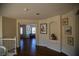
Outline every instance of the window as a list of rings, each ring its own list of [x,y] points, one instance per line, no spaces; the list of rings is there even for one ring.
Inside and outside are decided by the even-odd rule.
[[[36,32],[36,27],[32,27],[32,34],[35,34]]]
[[[23,33],[23,29],[24,28],[20,27],[20,32],[21,36]]]
[[[28,25],[26,27],[26,33],[27,35],[31,34],[31,27],[32,26]]]

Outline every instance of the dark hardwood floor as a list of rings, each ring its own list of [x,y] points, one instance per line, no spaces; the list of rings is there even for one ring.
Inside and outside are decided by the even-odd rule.
[[[20,42],[20,46],[21,47],[17,48],[17,54],[14,56],[66,56],[64,53],[60,53],[45,47],[41,46],[36,46],[36,39],[21,39]]]

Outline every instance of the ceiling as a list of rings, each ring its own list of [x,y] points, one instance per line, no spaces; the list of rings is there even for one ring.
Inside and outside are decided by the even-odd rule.
[[[5,16],[13,18],[22,19],[43,19],[51,17],[57,15],[61,15],[68,12],[73,9],[76,8],[78,8],[79,6],[78,7],[79,4],[70,4],[62,3],[64,4],[58,3],[13,3],[15,4],[11,3],[9,4],[0,4],[0,14],[1,16]]]

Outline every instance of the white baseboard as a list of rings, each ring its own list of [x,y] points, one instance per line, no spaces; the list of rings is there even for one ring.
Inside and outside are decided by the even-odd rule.
[[[62,52],[58,49],[56,49],[52,47],[47,46],[43,44],[37,44],[37,46],[43,46],[56,51],[58,52]]]
[[[69,56],[70,56],[72,55],[66,52],[67,51],[62,50],[62,52]]]
[[[68,52],[62,49],[62,52],[69,56],[76,56],[75,50],[74,52],[73,50],[71,54],[71,52]]]
[[[60,49],[56,49],[52,47],[46,47],[53,50],[54,50],[58,52],[61,52]]]

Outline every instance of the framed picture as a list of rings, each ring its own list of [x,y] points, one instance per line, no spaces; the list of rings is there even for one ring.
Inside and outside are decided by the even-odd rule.
[[[72,27],[70,26],[65,26],[64,30],[65,28],[65,34],[68,35],[72,35]]]
[[[62,19],[62,24],[64,25],[68,25],[68,17]]]
[[[67,44],[71,46],[74,46],[74,38],[72,37],[67,37]]]
[[[41,24],[40,25],[40,33],[42,34],[46,34],[47,32],[47,24],[45,23]]]

